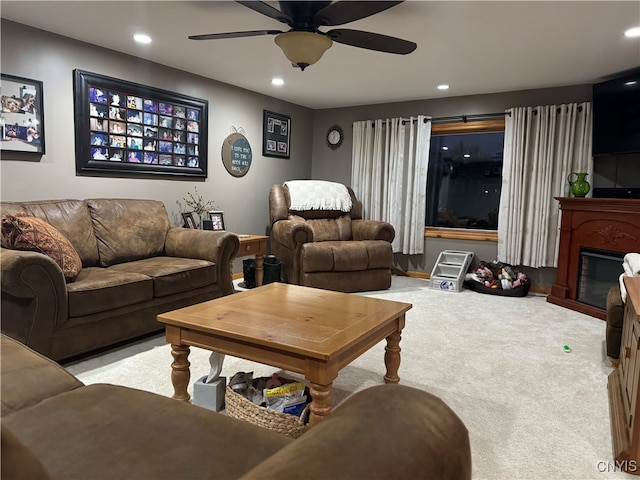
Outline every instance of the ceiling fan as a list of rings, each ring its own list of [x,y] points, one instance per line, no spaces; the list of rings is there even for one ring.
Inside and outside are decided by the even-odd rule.
[[[241,1],[237,2],[257,12],[290,26],[290,30],[261,30],[206,34],[188,36],[193,40],[206,40],[271,35],[275,35],[275,42],[283,51],[294,67],[298,67],[302,70],[318,61],[326,50],[335,42],[366,49],[389,53],[407,55],[416,49],[416,43],[398,38],[370,32],[343,28],[320,31],[319,27],[343,25],[381,12],[403,2],[401,1],[353,1],[346,0],[337,2],[325,1],[280,1],[278,9],[262,1]]]

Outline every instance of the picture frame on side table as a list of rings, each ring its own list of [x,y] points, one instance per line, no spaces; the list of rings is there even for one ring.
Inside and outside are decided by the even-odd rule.
[[[197,229],[197,224],[193,215],[193,212],[184,212],[181,214],[182,216],[184,224],[182,228]]]
[[[224,220],[224,211],[209,211],[208,213],[212,226],[212,231],[226,231]]]
[[[291,118],[290,116],[264,110],[263,117],[263,156],[277,157],[289,159],[290,157]]]
[[[31,155],[43,155],[45,151],[44,118],[43,105],[43,82],[2,73],[1,77],[0,90],[0,151],[11,153]]]
[[[149,178],[170,177],[206,178],[208,163],[208,101],[118,79],[74,69],[74,101],[76,156],[76,173],[80,175],[133,177],[143,175]]]

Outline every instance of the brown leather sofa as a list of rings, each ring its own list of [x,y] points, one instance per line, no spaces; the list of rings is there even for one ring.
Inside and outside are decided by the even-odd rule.
[[[3,335],[1,341],[2,454],[1,479],[154,479],[275,479],[294,478],[317,479],[414,479],[463,480],[471,478],[471,456],[468,432],[463,423],[445,403],[431,394],[408,386],[388,384],[369,388],[353,395],[336,408],[322,423],[311,428],[297,439],[190,404],[140,390],[105,384],[84,385],[57,364]]]
[[[352,190],[348,187],[352,208],[350,212],[335,210],[313,210],[295,211],[290,208],[291,200],[287,186],[276,184],[270,188],[269,201],[271,232],[271,253],[282,260],[282,280],[288,283],[343,292],[353,292],[388,289],[391,285],[391,268],[393,264],[393,252],[391,243],[395,236],[394,226],[386,222],[362,219],[362,206]]]
[[[239,249],[239,238],[232,233],[185,229],[170,226],[168,215],[162,202],[151,200],[125,199],[87,199],[20,202],[1,202],[3,216],[23,212],[46,221],[70,241],[81,259],[82,267],[74,282],[66,283],[61,268],[48,256],[37,252],[1,248],[0,255],[2,273],[1,282],[2,331],[53,360],[61,360],[162,329],[155,316],[161,313],[233,293],[231,263]]]

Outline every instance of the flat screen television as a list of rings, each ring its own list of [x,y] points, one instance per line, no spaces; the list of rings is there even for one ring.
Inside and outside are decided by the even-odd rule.
[[[593,85],[593,155],[606,155],[636,153],[640,153],[640,67],[613,76],[613,78]]]

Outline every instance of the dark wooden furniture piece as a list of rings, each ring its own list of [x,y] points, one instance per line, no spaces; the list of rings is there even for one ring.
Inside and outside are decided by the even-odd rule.
[[[635,199],[572,198],[554,197],[559,201],[562,212],[557,273],[556,280],[546,301],[605,320],[606,310],[577,301],[577,290],[580,265],[580,248],[589,248],[622,253],[636,252],[640,243],[640,200]]]
[[[615,461],[617,466],[629,473],[640,475],[640,403],[639,399],[640,377],[640,277],[625,277],[624,281],[627,292],[627,300],[625,306],[622,343],[618,368],[608,377],[608,385],[613,451]]]
[[[309,425],[322,421],[331,411],[332,384],[341,369],[382,340],[387,339],[384,359],[386,368],[385,383],[398,383],[401,332],[405,324],[405,313],[412,308],[411,304],[275,282],[262,287],[225,297],[222,301],[212,301],[158,315],[158,320],[166,325],[166,339],[172,346],[173,363],[171,377],[175,392],[173,398],[189,402],[187,387],[190,377],[188,357],[191,345],[304,374],[305,378],[310,384],[311,401]]]

